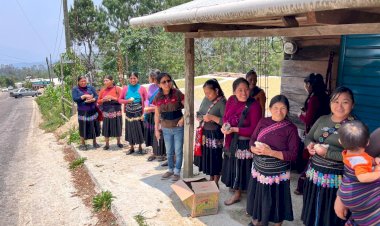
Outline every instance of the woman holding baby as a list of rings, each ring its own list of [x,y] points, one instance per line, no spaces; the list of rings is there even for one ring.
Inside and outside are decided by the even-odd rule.
[[[276,95],[270,102],[269,109],[272,116],[260,120],[252,135],[250,142],[251,152],[254,154],[250,181],[248,186],[247,203],[247,213],[252,216],[252,221],[248,225],[267,225],[271,221],[277,225],[281,225],[284,220],[293,221],[293,215],[290,190],[290,162],[295,160],[299,146],[300,139],[298,135],[297,128],[287,117],[289,110],[289,100],[283,95]]]
[[[339,185],[341,184],[344,167],[342,160],[342,154],[343,148],[339,142],[338,130],[343,123],[354,120],[351,114],[354,104],[354,97],[352,92],[349,88],[343,87],[339,87],[331,94],[330,103],[331,114],[320,117],[313,126],[306,137],[305,144],[311,156],[310,162],[306,174],[306,179],[304,183],[303,206],[301,218],[304,224],[308,226],[314,225],[333,226],[345,225],[344,221],[338,218],[334,211],[334,203]]]

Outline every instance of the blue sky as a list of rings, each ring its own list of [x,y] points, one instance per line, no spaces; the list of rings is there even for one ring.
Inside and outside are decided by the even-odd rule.
[[[58,59],[59,54],[65,51],[65,40],[63,26],[63,14],[61,4],[62,0],[0,0],[1,5],[0,10],[0,64],[13,64],[45,62],[45,58],[51,54],[53,61]],[[99,5],[102,0],[94,0],[95,4]],[[69,9],[74,0],[68,0]]]

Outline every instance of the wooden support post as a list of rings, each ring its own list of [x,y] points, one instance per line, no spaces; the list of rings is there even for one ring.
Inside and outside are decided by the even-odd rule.
[[[194,38],[185,38],[185,108],[184,123],[185,121],[184,128],[184,158],[183,177],[187,178],[188,177],[193,177],[193,153],[194,131],[194,71],[194,57],[195,59],[194,50]]]
[[[63,69],[62,54],[60,57],[60,64],[61,80],[62,84],[61,85],[61,93],[62,91],[61,96],[62,112],[63,115],[65,115],[65,108],[63,100],[64,96],[63,98],[64,94],[64,80]]]

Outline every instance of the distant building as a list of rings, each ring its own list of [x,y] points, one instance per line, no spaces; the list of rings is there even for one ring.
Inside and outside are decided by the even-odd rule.
[[[16,82],[15,85],[16,88],[22,88],[23,87],[23,83],[21,82]]]
[[[35,79],[30,79],[30,81],[32,84],[32,89],[36,89],[43,88],[50,84],[50,80],[49,79],[37,78]]]

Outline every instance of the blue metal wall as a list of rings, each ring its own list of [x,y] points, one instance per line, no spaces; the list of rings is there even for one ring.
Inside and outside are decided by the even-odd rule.
[[[366,123],[371,131],[372,131],[380,126],[380,34],[375,35],[356,35],[342,36],[341,45],[339,68],[338,85],[343,85],[352,89],[355,96],[355,105],[354,112],[359,118],[361,120]]]

